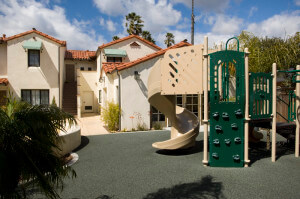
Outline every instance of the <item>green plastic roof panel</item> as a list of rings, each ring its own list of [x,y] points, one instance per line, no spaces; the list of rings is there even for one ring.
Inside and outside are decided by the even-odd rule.
[[[126,51],[125,50],[117,49],[104,49],[104,52],[107,57],[126,57],[127,55]]]
[[[42,42],[40,41],[25,41],[23,44],[23,48],[26,49],[36,50],[40,50],[42,46]]]

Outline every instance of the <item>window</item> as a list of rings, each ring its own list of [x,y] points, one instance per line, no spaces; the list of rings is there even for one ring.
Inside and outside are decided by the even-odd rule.
[[[40,50],[28,50],[28,66],[31,67],[40,67]]]
[[[102,103],[102,90],[99,90],[99,103]]]
[[[22,100],[27,102],[33,105],[49,105],[49,90],[21,90],[21,96]]]
[[[84,71],[84,67],[80,67],[80,70],[83,71]]]
[[[122,57],[107,57],[107,62],[122,62]]]
[[[198,95],[187,95],[186,98],[186,107],[189,111],[193,112],[197,117],[198,115]]]
[[[165,121],[165,117],[164,114],[163,114],[155,108],[156,107],[151,106],[152,120],[152,122]]]
[[[181,95],[177,95],[176,98],[176,105],[178,106],[183,107],[183,96]]]
[[[92,71],[92,68],[90,67],[88,67],[88,71]]]

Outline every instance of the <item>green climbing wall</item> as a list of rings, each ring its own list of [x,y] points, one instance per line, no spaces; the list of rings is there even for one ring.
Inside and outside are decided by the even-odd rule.
[[[213,53],[209,55],[210,57],[210,128],[209,149],[210,153],[209,164],[213,167],[243,167],[244,163],[244,121],[245,99],[245,87],[244,64],[244,53],[238,51],[226,50]],[[232,88],[231,82],[229,76],[235,77],[236,92],[232,94],[234,96],[229,96],[230,85]],[[220,80],[222,83],[218,84]],[[221,88],[219,88],[221,84]]]

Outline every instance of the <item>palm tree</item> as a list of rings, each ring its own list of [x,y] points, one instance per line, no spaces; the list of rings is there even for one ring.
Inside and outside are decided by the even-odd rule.
[[[65,166],[63,159],[54,154],[53,149],[58,148],[57,144],[59,140],[58,131],[63,130],[67,121],[71,124],[76,123],[74,117],[69,114],[64,112],[54,105],[36,105],[34,106],[8,98],[7,106],[0,108],[0,194],[0,198],[9,198],[22,197],[26,198],[26,191],[23,191],[23,197],[20,193],[19,183],[30,184],[39,187],[48,198],[60,198],[55,188],[58,187],[63,188],[63,178],[69,176],[76,177],[75,171],[69,167]]]
[[[130,35],[140,35],[142,32],[142,27],[145,26],[141,23],[145,22],[140,18],[142,17],[138,15],[137,16],[135,12],[133,12],[129,13],[126,17],[126,21],[127,21],[125,25],[127,27],[127,31],[129,34]]]
[[[173,34],[171,33],[166,33],[166,39],[164,41],[167,46],[168,47],[169,47],[175,44],[175,42],[174,38],[175,38]]]
[[[152,37],[151,33],[148,31],[143,31],[142,34],[142,38],[143,38],[155,44],[155,41]]]
[[[114,41],[120,39],[118,36],[113,36],[112,39]]]

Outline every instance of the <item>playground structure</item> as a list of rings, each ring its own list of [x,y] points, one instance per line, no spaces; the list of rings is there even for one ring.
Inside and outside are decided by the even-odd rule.
[[[148,83],[148,99],[151,105],[155,107],[164,114],[168,118],[172,125],[171,132],[171,139],[161,142],[153,143],[153,147],[160,149],[167,149],[171,150],[175,149],[192,147],[195,143],[195,140],[199,132],[199,121],[197,117],[184,108],[176,106],[175,96],[183,94],[204,94],[204,115],[203,119],[204,129],[203,164],[218,167],[247,167],[250,162],[248,150],[249,146],[249,133],[253,139],[259,140],[262,136],[253,131],[253,127],[262,127],[272,129],[272,149],[271,158],[274,163],[276,159],[276,132],[282,129],[296,129],[295,136],[295,156],[299,158],[299,129],[298,112],[300,92],[299,84],[296,84],[296,92],[291,92],[289,108],[289,121],[295,122],[295,124],[291,123],[278,124],[276,119],[277,77],[277,72],[288,73],[295,73],[293,82],[300,83],[300,64],[294,71],[277,71],[275,62],[272,67],[272,73],[249,73],[248,68],[249,51],[246,47],[244,52],[239,52],[239,42],[237,38],[231,38],[227,41],[225,50],[221,50],[221,48],[217,51],[208,50],[208,38],[204,37],[204,44],[177,49],[173,49],[166,52],[163,58],[158,61],[153,68],[149,76]],[[227,44],[232,39],[237,39],[237,51],[227,49]],[[233,76],[234,81],[235,92],[230,92],[230,83]],[[210,135],[208,140],[208,129],[210,123]]]

